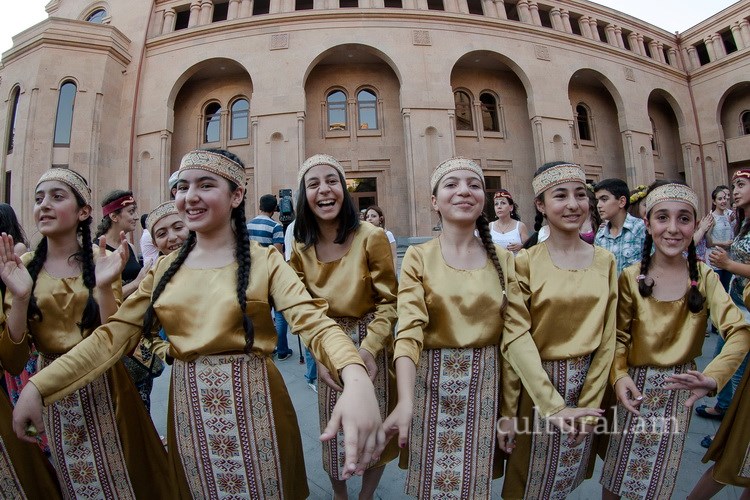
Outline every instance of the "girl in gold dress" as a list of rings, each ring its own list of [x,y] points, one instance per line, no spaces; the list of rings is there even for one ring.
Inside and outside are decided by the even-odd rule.
[[[113,317],[70,352],[36,375],[22,393],[15,411],[17,434],[30,421],[37,425],[42,402],[49,404],[94,378],[136,345],[142,335],[151,336],[157,320],[169,335],[169,353],[173,359],[168,422],[169,474],[151,474],[152,485],[168,481],[176,486],[175,498],[306,498],[308,491],[299,427],[285,384],[270,358],[277,337],[271,319],[271,306],[284,313],[295,332],[300,332],[317,357],[327,361],[334,377],[343,379],[345,388],[322,439],[331,439],[341,424],[347,436],[345,475],[362,472],[373,456],[379,456],[384,440],[373,389],[361,359],[342,330],[326,316],[325,302],[312,299],[278,251],[249,242],[245,224],[245,168],[237,157],[223,150],[195,150],[182,157],[175,205],[191,232],[180,250],[160,258],[138,287]]]
[[[651,185],[644,201],[647,233],[644,244],[642,261],[625,269],[619,277],[616,353],[610,376],[618,401],[614,431],[610,435],[602,474],[603,498],[672,498],[691,415],[690,406],[699,397],[684,390],[670,392],[671,382],[683,374],[695,374],[694,358],[701,354],[709,309],[727,342],[725,348],[704,370],[702,376],[713,378],[713,389],[728,382],[750,345],[750,329],[741,313],[724,290],[717,275],[706,264],[697,261],[693,238],[697,225],[698,197],[692,189],[681,184],[658,181]]]
[[[85,180],[73,170],[54,168],[42,175],[35,190],[34,219],[43,237],[35,251],[20,258],[7,251],[13,245],[6,236],[0,255],[3,279],[7,286],[6,303],[9,307],[7,327],[0,342],[0,353],[4,366],[12,373],[21,369],[29,356],[29,341],[33,342],[40,353],[39,364],[42,369],[92,336],[92,330],[116,312],[121,292],[119,275],[128,255],[123,233],[120,251],[106,255],[104,237],[95,252],[91,244],[91,194]],[[166,477],[168,469],[166,453],[134,386],[118,357],[94,376],[88,378],[65,394],[48,401],[43,424],[36,418],[36,429],[46,428],[52,458],[61,486],[65,498],[134,498],[142,496],[169,498],[172,491],[167,481],[154,481],[153,477]],[[25,436],[25,426],[13,421],[17,436],[33,441],[33,437]],[[34,390],[34,376],[24,389]],[[24,405],[20,397],[16,408]]]
[[[597,407],[601,405],[614,353],[617,282],[615,260],[611,253],[601,248],[589,245],[579,237],[580,225],[588,218],[589,202],[584,171],[577,165],[554,161],[539,168],[533,180],[538,223],[545,217],[549,227],[549,238],[533,247],[518,253],[515,262],[521,292],[531,318],[531,334],[549,378],[566,405],[573,407]],[[511,373],[502,380],[504,393],[518,413],[527,431],[518,434],[516,447],[507,463],[503,494],[503,498],[565,498],[586,478],[591,457],[592,433],[597,422],[596,416],[579,419],[577,433],[565,441],[561,433],[542,424],[529,396],[532,386]]]
[[[307,159],[298,172],[299,192],[296,209],[297,217],[294,229],[295,240],[290,261],[313,298],[325,299],[328,304],[328,314],[350,335],[364,362],[375,387],[381,418],[385,418],[395,403],[395,376],[391,366],[394,328],[396,317],[396,277],[388,240],[383,230],[367,223],[361,223],[355,206],[347,190],[343,167],[336,159],[328,155],[317,154]],[[330,476],[335,498],[347,498],[346,484],[342,476],[344,441],[340,432],[336,439],[323,443],[323,468]],[[326,368],[319,365],[319,414],[321,430],[327,426],[341,389],[331,378]],[[387,463],[398,456],[397,443],[391,443],[377,462],[370,465],[363,475],[360,499],[372,498]]]
[[[566,408],[564,400],[555,390],[542,368],[538,352],[529,333],[531,322],[520,291],[511,253],[492,241],[487,218],[482,212],[485,201],[484,177],[480,166],[471,159],[454,158],[439,164],[432,176],[432,205],[442,220],[441,236],[426,243],[409,247],[403,261],[398,294],[398,331],[394,353],[399,397],[397,406],[383,424],[389,435],[398,434],[399,445],[403,448],[400,465],[408,470],[405,492],[412,497],[478,499],[491,497],[491,480],[502,473],[502,458],[496,447],[496,424],[498,444],[505,453],[513,450],[515,408],[500,390],[500,373],[517,371],[545,416],[555,415],[553,422],[568,432],[574,430],[568,419],[601,414],[599,410]]]

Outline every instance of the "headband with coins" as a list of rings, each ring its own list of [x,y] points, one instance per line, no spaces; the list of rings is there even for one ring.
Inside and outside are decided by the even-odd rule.
[[[37,183],[37,187],[42,183],[48,181],[58,181],[63,183],[70,187],[84,202],[85,205],[91,206],[91,190],[82,176],[67,168],[51,168],[42,175]]]
[[[535,197],[550,188],[568,182],[580,182],[585,185],[586,181],[585,173],[579,165],[573,164],[560,164],[552,167],[540,173],[533,178],[532,185]]]
[[[193,150],[186,154],[182,159],[178,170],[197,169],[205,170],[220,176],[234,183],[238,186],[244,186],[246,182],[245,171],[243,166],[221,154],[210,151],[202,150]]]
[[[448,173],[459,170],[468,170],[477,174],[480,178],[484,186],[485,180],[481,167],[474,161],[470,159],[459,157],[455,157],[444,161],[436,167],[432,175],[430,184],[431,188],[431,192],[434,192],[440,180]]]

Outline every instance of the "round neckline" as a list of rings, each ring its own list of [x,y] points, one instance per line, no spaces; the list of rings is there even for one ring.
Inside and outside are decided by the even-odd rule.
[[[485,260],[484,264],[480,267],[469,269],[465,269],[457,268],[449,264],[446,260],[442,252],[442,243],[438,235],[437,239],[438,243],[438,247],[441,258],[445,266],[453,270],[463,272],[471,272],[485,270],[490,263],[490,259],[489,256],[485,255]]]
[[[213,267],[207,268],[194,268],[189,266],[185,263],[181,266],[189,270],[194,271],[203,271],[222,270],[230,267],[237,264],[236,260],[222,266]]]
[[[326,265],[335,263],[339,262],[346,257],[354,246],[355,241],[358,237],[360,233],[361,223],[355,230],[350,244],[348,249],[338,258],[330,261],[324,262],[319,259],[315,245],[312,245],[312,249],[317,263],[321,265]],[[384,229],[377,227],[377,229],[385,231]]]
[[[45,268],[47,267],[42,267],[42,272],[43,272],[49,277],[53,279],[60,280],[67,280],[80,278],[83,274],[81,273],[74,275],[63,277],[59,277],[52,274]]]
[[[493,229],[495,233],[505,235],[510,233],[511,232],[515,231],[518,225],[518,221],[513,220],[512,218],[511,221],[516,223],[515,225],[511,225],[513,226],[507,231],[495,230]],[[493,221],[493,225],[494,227],[494,223],[499,221],[499,219],[495,220],[497,221]]]
[[[554,268],[561,271],[574,272],[586,271],[590,270],[593,266],[596,259],[596,246],[594,249],[591,261],[586,267],[580,268],[576,268],[568,269],[560,267],[553,260],[551,255],[547,244],[546,240],[540,244],[544,245],[545,254],[550,262]]]

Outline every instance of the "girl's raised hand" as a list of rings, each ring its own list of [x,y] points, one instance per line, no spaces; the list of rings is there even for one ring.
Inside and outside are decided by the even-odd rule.
[[[398,444],[400,448],[404,448],[408,443],[409,434],[413,415],[413,407],[400,400],[392,412],[387,417],[383,423],[383,428],[386,436],[386,440],[388,441],[398,434]]]
[[[12,237],[3,232],[0,236],[0,267],[0,277],[13,295],[15,300],[22,300],[26,299],[30,296],[33,285],[32,279],[20,258],[14,251],[14,242]]]
[[[106,287],[111,285],[115,280],[120,279],[121,274],[127,263],[129,256],[130,249],[125,236],[125,231],[120,231],[120,244],[118,249],[108,254],[106,248],[106,239],[103,234],[99,239],[99,253],[95,268],[96,283],[98,287]]]
[[[378,459],[384,448],[386,442],[378,405],[372,383],[367,375],[366,370],[360,365],[352,364],[345,367],[341,372],[344,383],[344,390],[340,396],[333,410],[331,418],[320,437],[321,441],[327,441],[335,438],[339,428],[343,428],[345,448],[345,464],[343,470],[342,479],[347,479],[354,474],[361,475],[371,462]]]
[[[676,374],[666,378],[665,380],[669,385],[663,387],[668,390],[678,390],[685,389],[691,391],[691,396],[683,403],[687,407],[691,407],[697,401],[708,394],[708,393],[717,389],[717,382],[711,377],[706,376],[702,372],[695,370],[688,370],[688,373]]]
[[[642,402],[643,396],[638,390],[635,384],[630,376],[624,376],[615,383],[614,389],[618,400],[625,408],[636,416],[640,415],[638,408]]]
[[[21,393],[13,411],[13,429],[19,439],[32,443],[37,443],[38,435],[44,433],[44,426],[42,418],[42,398],[36,386],[32,383],[27,383]]]

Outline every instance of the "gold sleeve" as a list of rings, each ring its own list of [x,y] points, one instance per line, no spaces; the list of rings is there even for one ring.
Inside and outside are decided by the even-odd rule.
[[[408,356],[417,367],[424,343],[424,328],[429,319],[425,297],[425,292],[422,279],[424,266],[420,252],[412,245],[407,250],[402,262],[398,290],[398,301],[397,305],[398,317],[398,331],[394,351],[394,360],[402,356]]]
[[[8,306],[4,304],[0,304],[0,335],[0,368],[4,369],[14,376],[20,374],[23,370],[30,356],[30,346],[28,342],[28,338],[25,334],[20,342],[16,343],[11,339],[9,330],[5,321],[6,317],[4,311]],[[8,301],[8,296],[10,292],[6,290],[4,300]]]
[[[616,263],[614,257],[609,255],[609,294],[604,317],[606,322],[603,326],[600,344],[594,352],[585,382],[578,400],[578,407],[585,408],[597,408],[601,406],[612,365],[615,351],[616,331],[617,299],[618,295]],[[598,421],[598,417],[583,417],[582,422],[594,425]]]
[[[328,308],[325,300],[312,298],[294,271],[284,260],[282,255],[272,247],[269,247],[267,257],[269,284],[269,291],[277,311],[282,312],[293,332],[300,335],[316,360],[324,362],[334,375],[350,364],[365,366],[351,340],[334,321],[326,316]]]
[[[501,342],[501,350],[503,357],[501,364],[501,380],[502,388],[501,417],[514,417],[517,413],[518,399],[522,383],[543,416],[549,416],[566,407],[565,402],[552,384],[547,374],[542,367],[541,359],[537,348],[529,332],[531,325],[530,317],[516,273],[513,257],[509,252],[505,252],[503,265],[506,283],[507,307],[504,313],[504,327]]]
[[[613,386],[621,378],[628,375],[628,358],[631,342],[631,328],[633,316],[635,313],[633,295],[638,293],[637,286],[631,273],[626,268],[620,276],[618,283],[617,318],[616,333],[616,344],[613,364],[610,373],[610,382]]]
[[[44,404],[48,405],[66,396],[94,380],[119,361],[124,354],[133,350],[141,337],[144,314],[150,304],[155,275],[159,262],[147,274],[136,291],[129,296],[107,323],[98,328],[69,351],[34,376],[30,380],[38,389],[43,399]]]
[[[374,317],[367,327],[367,335],[362,343],[361,348],[365,349],[375,357],[382,350],[393,345],[394,329],[397,311],[397,284],[390,245],[384,231],[378,231],[365,240],[365,252],[372,282],[373,291],[375,295],[375,310]]]
[[[709,271],[704,275],[707,306],[710,312],[726,342],[719,355],[715,357],[703,371],[704,375],[712,377],[717,383],[717,391],[722,389],[735,372],[750,349],[750,328],[743,314],[724,290],[716,273]]]

